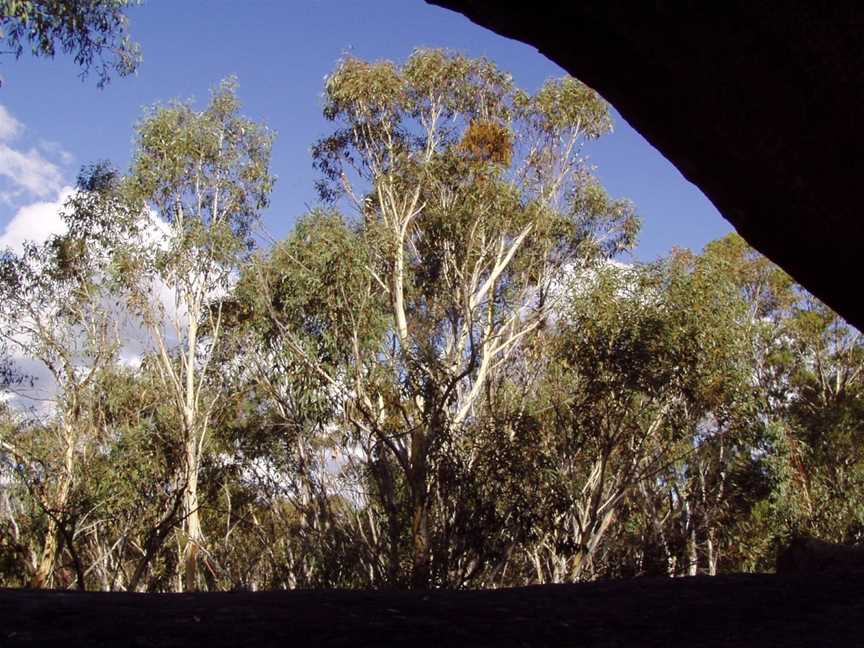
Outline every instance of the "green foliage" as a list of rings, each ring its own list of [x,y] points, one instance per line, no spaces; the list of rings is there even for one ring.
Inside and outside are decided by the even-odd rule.
[[[125,77],[134,72],[141,61],[140,47],[126,34],[128,21],[124,12],[128,8],[139,4],[141,0],[1,0],[0,5],[0,38],[16,57],[20,57],[27,43],[33,55],[53,58],[58,50],[73,55],[75,63],[82,67],[82,78],[95,66],[99,87],[104,87],[113,72]]]
[[[194,248],[215,264],[229,264],[251,246],[250,234],[261,211],[267,206],[273,181],[268,169],[273,137],[266,129],[239,115],[239,103],[235,95],[236,81],[228,78],[216,89],[206,110],[196,113],[190,105],[179,103],[153,109],[138,126],[136,152],[128,182],[129,196],[153,208],[177,233],[171,251],[160,263],[181,263],[185,250]]]
[[[522,107],[525,112],[536,124],[539,129],[551,136],[562,130],[576,129],[583,130],[587,138],[593,139],[612,131],[612,124],[607,105],[593,90],[572,77],[566,77],[547,81],[534,96],[527,100]]]
[[[358,344],[362,347],[376,346],[383,335],[381,304],[374,301],[365,302],[355,298],[368,292],[371,277],[366,269],[369,264],[368,254],[357,232],[353,231],[338,213],[330,211],[318,211],[300,219],[288,239],[275,245],[264,263],[248,267],[237,292],[242,301],[249,303],[257,317],[254,325],[264,327],[260,332],[266,340],[273,341],[285,327],[300,336],[308,352],[332,368],[347,361],[349,350],[345,345],[358,321],[364,322]]]

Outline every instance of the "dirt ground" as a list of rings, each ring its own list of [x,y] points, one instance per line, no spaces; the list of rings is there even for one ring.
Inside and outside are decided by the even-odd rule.
[[[0,590],[0,647],[25,646],[99,647],[103,646],[175,647],[270,646],[430,647],[469,646],[658,646],[728,646],[764,648],[778,646],[864,646],[864,578],[841,574],[813,576],[741,575],[679,579],[647,579],[485,591],[380,592],[358,591],[301,591],[253,593],[143,594]]]

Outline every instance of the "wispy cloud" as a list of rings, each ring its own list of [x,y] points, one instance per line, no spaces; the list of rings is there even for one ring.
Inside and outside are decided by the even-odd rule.
[[[16,137],[23,131],[23,125],[14,118],[4,106],[0,103],[0,141],[7,141]]]
[[[0,103],[0,178],[5,179],[4,186],[0,190],[0,196],[6,203],[11,203],[20,198],[46,198],[56,195],[63,185],[63,175],[59,166],[50,160],[47,156],[58,158],[63,165],[71,161],[71,155],[56,144],[42,140],[38,147],[30,147],[26,148],[15,145],[15,141],[24,133],[25,127]]]
[[[42,198],[56,194],[62,186],[63,178],[60,169],[54,164],[46,159],[35,148],[23,152],[12,148],[5,144],[0,143],[0,175],[10,181],[12,185],[11,195],[16,197],[26,193]]]
[[[40,139],[38,143],[38,148],[42,150],[42,152],[51,157],[58,159],[63,165],[68,165],[75,161],[75,156],[64,148],[60,143],[42,139]]]

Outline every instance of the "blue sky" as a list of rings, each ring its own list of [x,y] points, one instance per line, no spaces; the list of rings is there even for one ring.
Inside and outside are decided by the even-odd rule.
[[[364,58],[400,61],[418,46],[451,48],[473,56],[485,55],[512,74],[517,84],[532,92],[547,78],[564,72],[530,47],[480,28],[460,15],[413,0],[147,0],[144,6],[130,11],[132,36],[142,44],[144,61],[135,77],[114,80],[103,90],[97,89],[95,77],[82,82],[72,61],[61,56],[54,60],[0,57],[0,73],[4,80],[0,95],[0,245],[50,229],[50,213],[83,164],[108,158],[123,170],[129,163],[134,125],[146,106],[176,98],[197,100],[202,107],[212,87],[229,74],[238,76],[245,115],[269,125],[277,134],[271,169],[279,177],[264,224],[277,238],[287,232],[298,215],[316,202],[310,145],[329,128],[321,115],[323,78],[345,52]],[[614,133],[592,144],[587,151],[609,193],[633,200],[644,222],[636,259],[651,260],[676,245],[698,250],[709,241],[732,230],[710,202],[616,113]]]

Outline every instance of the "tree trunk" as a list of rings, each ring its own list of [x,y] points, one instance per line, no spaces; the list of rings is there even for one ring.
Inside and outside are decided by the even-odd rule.
[[[64,435],[66,446],[64,454],[64,467],[56,495],[46,508],[49,516],[43,549],[30,584],[32,588],[43,588],[50,584],[60,543],[62,539],[62,530],[57,520],[57,514],[66,508],[71,487],[74,458],[74,445],[71,434],[67,431]]]
[[[412,463],[411,486],[412,526],[411,530],[412,548],[412,562],[411,589],[425,589],[429,587],[430,569],[429,536],[429,506],[427,488],[425,446],[425,440],[420,432],[413,438],[412,449]]]
[[[709,529],[707,536],[707,554],[708,572],[710,576],[716,576],[718,558],[715,546],[714,538],[715,534],[713,529]]]
[[[412,589],[428,589],[430,582],[430,563],[429,540],[429,518],[428,503],[425,491],[425,483],[414,486],[412,500],[412,539],[413,557],[411,585]]]
[[[185,591],[194,591],[198,589],[198,553],[203,543],[203,533],[200,519],[198,493],[198,459],[194,434],[189,434],[186,443],[186,481],[184,489],[184,518],[186,534],[183,558],[183,578]]]
[[[587,542],[583,541],[584,533],[580,538],[580,546],[579,557],[570,575],[571,582],[578,582],[583,579],[586,569],[592,565],[599,546],[610,524],[615,518],[615,509],[613,508],[604,513],[599,521],[594,521],[591,526],[592,530]]]
[[[688,537],[687,547],[688,549],[688,576],[696,576],[698,573],[698,554],[695,528],[691,527]]]
[[[41,555],[34,574],[30,582],[30,588],[42,588],[48,586],[51,577],[53,573],[56,555],[59,544],[59,530],[58,525],[53,517],[49,517],[46,533],[45,541]]]

